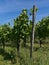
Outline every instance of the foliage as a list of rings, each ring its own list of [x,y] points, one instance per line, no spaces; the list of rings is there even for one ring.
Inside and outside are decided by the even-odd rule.
[[[42,48],[39,48],[39,44],[36,44],[34,45],[35,48],[33,53],[33,59],[31,63],[30,58],[29,58],[29,49],[28,48],[25,51],[24,48],[21,48],[21,51],[20,51],[20,57],[19,57],[16,55],[15,59],[16,58],[16,63],[14,64],[13,65],[24,65],[27,64],[27,65],[38,65],[39,64],[39,65],[49,65],[49,44],[43,44],[43,47]],[[12,65],[12,63],[11,63],[11,58],[9,57],[11,55],[11,51],[14,51],[13,47],[6,47],[5,51],[6,52],[4,56],[2,52],[0,52],[0,63],[1,65]],[[38,48],[37,50],[35,50],[36,48]],[[3,51],[0,49],[0,51]],[[17,54],[17,51],[15,52]],[[23,52],[26,51],[26,52]],[[13,55],[13,54],[12,54]],[[26,57],[25,57],[26,56]],[[7,58],[8,57],[8,58]],[[5,58],[6,58],[6,59]],[[10,59],[9,59],[10,58]],[[44,59],[43,59],[44,58]],[[32,64],[31,64],[32,63]]]
[[[13,27],[10,26],[10,24],[5,24],[0,26],[0,43],[2,43],[2,46],[0,46],[1,48],[3,45],[3,49],[0,48],[0,64],[3,65],[7,65],[5,64],[10,65],[12,65],[12,63],[16,63],[18,65],[47,65],[45,64],[49,65],[49,53],[48,55],[49,51],[48,53],[49,47],[48,48],[49,44],[47,45],[46,43],[46,48],[43,44],[44,47],[39,48],[39,45],[37,44],[33,45],[35,46],[35,49],[33,53],[32,52],[33,56],[32,62],[29,57],[30,49],[30,41],[28,45],[27,45],[26,41],[27,43],[28,37],[29,39],[32,31],[32,22],[33,21],[29,20],[29,17],[27,9],[23,9],[21,13],[18,17],[13,20],[14,24],[13,22]],[[49,37],[49,15],[48,17],[44,18],[35,25],[35,38],[38,37],[39,39],[43,38],[41,39],[45,39]],[[23,39],[23,41],[24,47],[27,47],[25,48],[23,48],[20,43],[22,42]],[[8,41],[8,45],[6,46],[6,44]],[[9,41],[10,43],[12,45],[9,45]],[[14,44],[16,46],[11,46]],[[5,45],[6,47],[5,50],[4,49]],[[16,48],[17,51],[15,51]],[[42,59],[45,58],[44,60]],[[33,10],[32,11],[33,13]]]
[[[49,33],[48,35],[49,31],[49,17],[45,17],[47,18],[44,18],[36,24],[36,28],[37,34],[39,37],[39,38],[43,38],[43,39],[47,37],[49,37]]]

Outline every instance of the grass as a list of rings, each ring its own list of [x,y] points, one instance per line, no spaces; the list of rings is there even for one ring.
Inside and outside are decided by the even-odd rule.
[[[39,44],[35,44],[34,46],[34,50],[32,54],[33,54],[32,60],[31,61],[29,55],[30,57],[30,52],[28,44],[27,43],[27,47],[26,48],[20,47],[20,56],[18,58],[17,52],[15,47],[6,46],[5,50],[1,49],[3,47],[0,47],[0,65],[49,65],[49,44],[43,44],[41,48],[40,49]],[[14,55],[16,54],[15,58],[16,60],[17,61],[12,60],[13,58],[11,58],[11,51],[15,54]],[[11,60],[13,61],[14,63],[11,62]],[[15,52],[13,52],[13,51],[14,51]],[[4,52],[4,53],[3,54],[3,52]]]

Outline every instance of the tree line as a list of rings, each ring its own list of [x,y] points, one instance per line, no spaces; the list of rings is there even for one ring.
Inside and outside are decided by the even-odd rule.
[[[30,57],[32,57],[31,53],[32,54],[32,51],[31,50],[33,49],[31,47],[32,47],[32,43],[33,41],[32,41],[33,38],[31,38],[33,33],[32,32],[33,32],[32,27],[35,26],[34,36],[35,36],[34,39],[38,38],[39,41],[39,44],[41,48],[42,40],[47,38],[46,37],[49,37],[49,16],[45,18],[43,18],[42,20],[36,23],[35,23],[35,25],[33,25],[34,23],[33,23],[33,20],[31,20],[29,19],[28,10],[27,9],[23,9],[20,15],[16,18],[13,20],[13,26],[10,25],[10,23],[7,24],[4,24],[4,25],[0,25],[0,43],[2,43],[3,49],[5,49],[5,44],[7,42],[9,43],[11,41],[12,43],[15,44],[16,47],[17,48],[17,52],[19,54],[19,51],[20,51],[20,44],[23,39],[23,46],[26,47],[26,43],[27,43],[28,38],[30,38],[30,47],[31,49],[30,50],[31,51],[30,54],[31,56]],[[33,13],[33,16],[35,18]],[[33,10],[32,11],[33,12]],[[31,41],[32,41],[32,42]]]

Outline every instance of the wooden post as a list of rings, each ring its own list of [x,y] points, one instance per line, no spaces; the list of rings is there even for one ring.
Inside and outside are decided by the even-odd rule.
[[[35,25],[35,5],[33,5],[32,17],[32,25],[31,36],[30,43],[31,41],[30,52],[30,58],[32,58],[33,47],[34,43],[34,37]]]

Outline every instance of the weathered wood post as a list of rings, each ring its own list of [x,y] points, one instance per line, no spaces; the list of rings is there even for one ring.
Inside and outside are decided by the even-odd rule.
[[[32,58],[33,47],[34,43],[34,37],[35,25],[35,12],[36,14],[35,9],[35,5],[33,5],[32,16],[32,25],[31,36],[30,43],[31,41],[30,52],[30,58]]]

